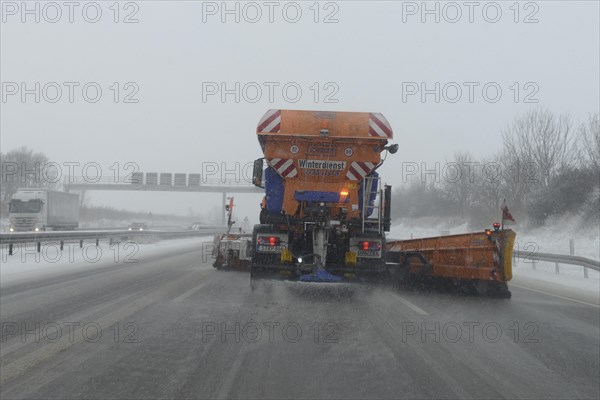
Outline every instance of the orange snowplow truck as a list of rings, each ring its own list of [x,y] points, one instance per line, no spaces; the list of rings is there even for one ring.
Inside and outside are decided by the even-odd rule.
[[[438,259],[451,253],[436,251],[450,242],[442,238],[435,242],[422,242],[403,245],[403,241],[386,241],[385,232],[390,231],[391,215],[391,186],[383,184],[377,172],[382,163],[382,152],[396,153],[399,145],[390,143],[394,131],[381,113],[280,110],[269,110],[259,122],[257,129],[258,140],[264,155],[254,163],[253,184],[265,189],[265,200],[261,206],[260,223],[254,227],[252,241],[251,280],[269,277],[283,277],[305,281],[327,282],[345,280],[361,280],[371,277],[405,279],[412,277],[435,276],[439,271],[440,277],[491,281],[504,288],[510,275],[504,262],[505,231],[490,231],[489,235],[483,233],[471,241],[452,236],[452,245],[456,251],[444,260]],[[462,262],[462,267],[451,263]]]

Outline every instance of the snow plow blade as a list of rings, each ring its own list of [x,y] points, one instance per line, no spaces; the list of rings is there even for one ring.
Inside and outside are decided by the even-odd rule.
[[[496,289],[502,289],[507,288],[506,283],[512,279],[512,254],[516,233],[511,230],[488,230],[481,232],[418,239],[402,240],[389,240],[386,245],[388,263],[397,265],[402,272],[401,277],[407,279],[417,277],[423,277],[444,278],[465,281]]]

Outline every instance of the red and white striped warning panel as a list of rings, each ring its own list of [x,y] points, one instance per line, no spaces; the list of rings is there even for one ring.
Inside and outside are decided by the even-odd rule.
[[[384,116],[380,113],[369,113],[369,136],[388,138],[392,138],[393,134],[392,129],[389,123]]]
[[[259,122],[257,129],[258,132],[273,133],[277,133],[280,131],[281,115],[281,110],[277,109],[271,109],[264,114],[262,118]]]
[[[273,158],[267,162],[278,172],[278,174],[284,178],[293,178],[297,176],[298,172],[296,168],[292,159]]]
[[[347,172],[346,177],[350,180],[357,181],[361,180],[369,173],[375,168],[375,164],[370,162],[352,162]]]

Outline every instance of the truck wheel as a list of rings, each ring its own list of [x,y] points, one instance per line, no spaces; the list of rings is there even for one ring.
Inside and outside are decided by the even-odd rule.
[[[253,264],[250,269],[250,287],[252,292],[256,291],[259,285],[259,283],[263,274],[261,272],[257,271],[257,266],[256,268]]]
[[[251,265],[250,272],[250,278],[254,280],[258,280],[264,277],[265,275],[265,273],[264,272],[260,270],[260,268],[255,265]]]
[[[512,295],[508,288],[508,285],[504,282],[486,282],[480,281],[472,284],[477,288],[476,294],[482,294],[489,297],[507,299],[511,299]]]
[[[223,258],[221,254],[217,254],[216,258],[212,266],[218,270],[223,269]]]
[[[500,298],[506,299],[510,299],[512,296],[512,294],[508,288],[508,285],[505,283],[498,283],[496,286],[496,295]]]
[[[258,282],[255,278],[254,280],[251,276],[250,281],[250,286],[251,292],[255,292],[258,288],[259,283]]]

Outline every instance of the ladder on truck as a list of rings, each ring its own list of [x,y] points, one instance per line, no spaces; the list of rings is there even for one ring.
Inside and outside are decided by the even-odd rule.
[[[363,182],[361,219],[362,225],[361,231],[365,234],[365,228],[369,226],[377,226],[377,232],[382,233],[382,223],[383,197],[383,190],[380,188],[381,178],[377,176],[368,176],[364,178]],[[370,204],[371,195],[376,195],[376,199],[373,205]],[[368,212],[372,213],[370,217]]]

